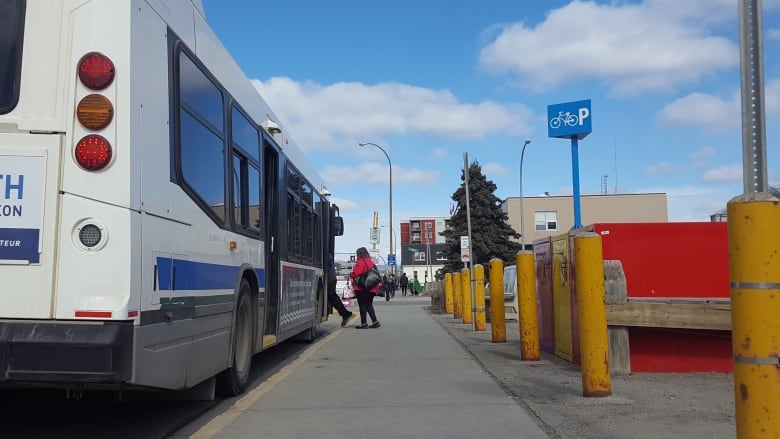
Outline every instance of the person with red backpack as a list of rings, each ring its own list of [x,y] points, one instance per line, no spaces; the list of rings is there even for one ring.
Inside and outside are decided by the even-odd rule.
[[[361,324],[356,326],[357,329],[374,328],[379,328],[381,325],[377,318],[373,304],[374,298],[382,285],[381,283],[370,289],[363,290],[358,284],[358,278],[376,265],[372,261],[368,251],[365,247],[361,247],[356,250],[356,262],[352,271],[349,275],[352,280],[353,291],[358,301]],[[367,323],[367,315],[371,318],[372,322],[370,326]]]

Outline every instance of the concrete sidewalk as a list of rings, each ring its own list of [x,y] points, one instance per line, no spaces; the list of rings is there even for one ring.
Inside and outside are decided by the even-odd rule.
[[[360,318],[354,318],[346,328],[338,328],[339,319],[335,318],[323,325],[323,332],[330,332],[281,371],[233,403],[233,408],[214,418],[223,417],[222,425],[210,430],[205,425],[195,437],[212,437],[226,439],[253,438],[294,439],[307,438],[413,438],[470,439],[481,437],[539,439],[549,437],[538,424],[479,364],[428,312],[429,297],[397,297],[389,302],[376,300],[375,305],[382,328],[354,329]]]
[[[554,438],[633,439],[689,439],[693,438],[730,439],[736,436],[733,375],[725,373],[641,373],[625,375],[612,375],[612,395],[604,398],[582,398],[582,378],[579,366],[542,351],[541,361],[530,362],[521,360],[518,322],[506,321],[507,343],[493,343],[490,324],[485,332],[473,332],[472,326],[428,306],[431,316],[465,348],[508,394],[513,396]]]
[[[430,307],[430,297],[397,297],[389,302],[377,298],[375,304],[382,327],[377,329],[353,329],[360,319],[354,318],[346,328],[340,328],[337,316],[321,326],[319,339],[273,376],[268,377],[241,398],[224,401],[225,405],[174,436],[199,439],[288,438],[527,438],[598,439],[691,438],[726,439],[735,437],[733,375],[718,373],[612,375],[612,396],[601,398],[582,398],[580,367],[544,352],[539,362],[520,361],[518,322],[507,321],[507,343],[493,343],[489,324],[486,332],[473,332],[472,326]]]

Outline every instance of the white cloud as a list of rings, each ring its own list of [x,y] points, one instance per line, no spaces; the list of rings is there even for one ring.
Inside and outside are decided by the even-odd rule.
[[[513,173],[500,163],[487,163],[481,165],[484,176],[485,174],[489,179],[495,175],[507,175]]]
[[[672,222],[695,221],[709,221],[712,214],[724,208],[729,200],[739,193],[739,185],[691,186],[681,186],[642,188],[632,191],[636,193],[667,193],[667,201],[668,219]]]
[[[725,101],[715,96],[702,93],[692,93],[665,106],[659,114],[659,119],[674,125],[689,126],[695,126],[720,132],[740,127],[741,119],[739,95],[734,96],[730,101]]]
[[[342,198],[335,197],[331,197],[330,200],[333,203],[339,206],[340,211],[355,211],[360,209],[360,206],[356,203],[354,201]]]
[[[765,109],[767,114],[771,114],[780,113],[780,77],[766,82],[765,87]]]
[[[365,162],[354,167],[326,166],[320,173],[326,181],[331,182],[329,186],[337,187],[357,183],[370,184],[383,186],[387,186],[389,178],[389,168],[384,164],[380,164],[373,162]],[[437,185],[441,177],[440,171],[431,170],[424,170],[416,168],[407,169],[395,166],[393,168],[393,185],[399,184],[422,185]]]
[[[706,171],[702,177],[702,183],[714,183],[733,182],[742,181],[742,166],[738,165],[727,165]]]
[[[653,165],[648,165],[645,167],[644,174],[648,176],[662,175],[666,175],[675,173],[679,171],[679,166],[668,162],[663,162]]]
[[[339,83],[324,85],[309,81],[298,82],[286,77],[276,77],[265,81],[253,80],[254,85],[295,136],[296,142],[304,149],[330,149],[347,139],[371,137],[386,135],[419,133],[458,139],[479,138],[499,132],[514,134],[528,132],[533,115],[531,110],[523,104],[505,105],[490,101],[475,103],[461,103],[449,90],[436,90],[396,83],[385,83],[373,85],[358,83]]]
[[[716,150],[710,146],[706,146],[692,153],[691,154],[691,166],[695,169],[701,169],[709,167],[710,163],[710,159],[716,156]]]
[[[517,73],[521,78],[520,82],[539,90],[546,90],[567,82],[602,79],[615,95],[630,95],[651,91],[670,90],[683,83],[689,83],[716,70],[733,67],[739,63],[738,45],[726,38],[713,34],[709,26],[736,15],[736,9],[731,0],[684,2],[673,0],[647,0],[639,4],[626,4],[622,3],[598,4],[594,2],[574,1],[561,8],[551,11],[544,21],[532,28],[518,22],[504,27],[492,43],[482,49],[480,59],[483,66],[493,71]]]
[[[768,39],[780,39],[780,28],[775,28],[767,30],[766,34]]]
[[[431,158],[434,160],[441,160],[445,159],[449,157],[449,154],[447,150],[443,148],[435,147],[431,149]]]
[[[740,91],[736,89],[731,99],[726,100],[710,94],[700,93],[692,93],[665,106],[658,114],[658,119],[674,125],[699,127],[706,130],[721,132],[731,129],[738,129],[741,125],[741,100]],[[764,87],[765,107],[765,114],[770,115],[780,112],[780,77],[766,82]]]

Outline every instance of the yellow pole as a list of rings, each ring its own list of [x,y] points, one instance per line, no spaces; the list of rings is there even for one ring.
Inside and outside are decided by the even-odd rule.
[[[518,297],[519,317],[519,326],[521,346],[521,360],[535,361],[540,359],[540,348],[536,292],[535,260],[533,252],[529,251],[521,251],[516,254],[516,277]]]
[[[777,229],[780,222],[780,200],[766,193],[754,193],[733,198],[727,205],[728,217],[728,244],[731,290],[732,328],[732,346],[734,358],[734,384],[737,437],[743,439],[780,437],[780,326],[780,234]]]
[[[503,302],[504,298],[503,275],[504,270],[503,261],[497,258],[490,259],[490,269],[488,274],[489,278],[489,286],[491,301],[491,320],[492,342],[497,343],[503,343],[507,341],[505,319],[505,311]]]
[[[456,319],[462,319],[462,286],[460,272],[456,272],[452,274],[453,288],[453,301],[454,305],[453,310],[453,317]]]
[[[475,289],[475,320],[474,327],[475,331],[486,331],[485,299],[484,267],[480,264],[474,265]]]
[[[453,313],[453,292],[452,273],[445,273],[444,278],[444,285],[445,313],[449,314]]]
[[[463,268],[461,271],[461,280],[462,288],[461,286],[462,296],[462,317],[463,323],[472,323],[473,320],[472,315],[471,281],[471,276],[469,268]]]
[[[603,258],[601,236],[593,232],[577,233],[574,240],[575,278],[577,294],[583,396],[588,397],[600,397],[612,395],[609,365],[608,341],[606,315]]]

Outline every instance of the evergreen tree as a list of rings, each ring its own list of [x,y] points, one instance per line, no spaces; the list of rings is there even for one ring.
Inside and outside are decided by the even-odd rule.
[[[493,258],[501,258],[505,263],[513,262],[516,254],[520,249],[521,243],[509,240],[521,236],[508,225],[508,215],[501,210],[501,200],[493,194],[497,187],[492,181],[486,179],[478,162],[474,160],[469,167],[469,203],[471,211],[472,250],[471,259],[474,264],[482,264],[487,270],[489,261]],[[464,266],[461,261],[460,236],[468,236],[468,222],[466,206],[465,174],[461,170],[461,186],[451,195],[456,207],[451,219],[449,229],[440,234],[446,238],[446,246],[443,253],[447,261],[442,269],[442,273],[459,271]]]

